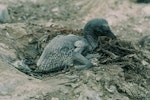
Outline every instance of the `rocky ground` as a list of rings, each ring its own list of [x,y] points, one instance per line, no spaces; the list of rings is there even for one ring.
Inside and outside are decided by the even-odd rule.
[[[86,0],[16,0],[0,0],[0,9],[3,5],[7,5],[8,10],[11,20],[5,23],[0,23],[0,95],[0,100],[149,100],[150,98],[150,28],[149,30],[150,22],[150,4],[142,3],[136,3],[135,0]],[[107,19],[112,30],[117,37],[117,40],[110,40],[104,37],[100,38],[101,44],[93,53],[98,53],[102,56],[95,60],[95,66],[92,68],[87,70],[77,71],[73,68],[69,68],[58,72],[41,75],[29,73],[22,69],[30,67],[33,71],[36,67],[35,64],[47,43],[54,37],[59,34],[74,34],[81,35],[84,26],[87,21],[95,17],[98,18],[103,18]]]

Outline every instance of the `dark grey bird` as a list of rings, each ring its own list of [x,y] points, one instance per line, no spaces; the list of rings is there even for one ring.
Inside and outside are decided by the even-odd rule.
[[[83,36],[79,36],[71,34],[67,35],[59,35],[52,39],[49,43],[45,48],[42,54],[37,62],[37,71],[40,72],[47,72],[54,71],[65,68],[67,66],[73,66],[75,61],[80,62],[78,63],[82,64],[74,67],[78,70],[89,68],[93,66],[93,64],[84,56],[86,56],[86,52],[94,50],[98,45],[98,37],[101,36],[105,36],[109,37],[113,39],[117,37],[112,33],[107,21],[104,19],[97,18],[89,21],[85,26],[83,32]]]
[[[150,3],[150,0],[137,0],[138,3]]]

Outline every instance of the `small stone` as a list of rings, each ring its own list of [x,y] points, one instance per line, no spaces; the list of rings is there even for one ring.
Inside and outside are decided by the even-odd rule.
[[[85,100],[83,96],[81,94],[78,99],[79,100]]]
[[[33,80],[33,78],[31,77],[29,77],[28,80]]]
[[[112,86],[109,86],[109,88],[106,87],[107,90],[111,93],[116,93],[117,91],[116,87],[114,85],[110,85]]]
[[[97,92],[93,90],[88,90],[87,88],[87,90],[80,94],[79,98],[77,99],[80,100],[101,100],[101,98],[99,94],[98,92],[97,94]]]
[[[118,75],[118,76],[123,77],[124,77],[124,73],[123,72],[119,72]]]
[[[100,97],[104,96],[104,94],[105,93],[101,92],[99,94]]]
[[[97,58],[93,58],[92,60],[91,58],[91,63],[96,66],[98,66],[98,62],[99,63]]]
[[[99,76],[98,77],[97,75],[96,80],[98,83],[101,79],[101,77]]]
[[[28,42],[32,44],[37,42],[35,38],[30,38],[29,37]]]
[[[29,71],[30,73],[31,69],[27,66],[29,65],[24,64],[23,60],[18,60],[13,63],[12,64],[14,67],[23,71]]]
[[[79,95],[77,94],[81,94],[79,93],[83,90],[80,88],[78,88],[74,90],[74,94]]]
[[[150,17],[150,6],[147,6],[142,9],[144,17]]]
[[[0,22],[4,23],[12,21],[11,20],[10,16],[8,12],[7,6],[3,5],[0,5]]]
[[[145,66],[150,64],[144,60],[142,60],[142,64]]]
[[[51,100],[59,100],[59,98],[53,97],[52,96]]]
[[[54,9],[53,7],[52,12],[58,12],[59,10],[59,8],[57,7],[55,8]]]
[[[66,88],[62,87],[61,89],[60,87],[60,91],[64,94],[68,94],[69,92],[70,91]]]
[[[116,91],[116,87],[112,85],[110,87],[110,91],[111,89],[113,93],[114,92]]]
[[[66,75],[65,77],[69,79],[75,79],[80,77],[76,75],[75,75]]]
[[[76,88],[80,85],[78,84],[73,84],[71,86],[74,88]]]
[[[133,30],[139,33],[142,33],[143,31],[141,28],[137,27],[136,26]]]

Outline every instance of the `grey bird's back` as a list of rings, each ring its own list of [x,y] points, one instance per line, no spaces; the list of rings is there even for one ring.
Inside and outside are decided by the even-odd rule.
[[[68,35],[59,35],[52,39],[49,43],[45,48],[37,63],[38,69],[38,70],[42,72],[47,71],[53,71],[61,69],[59,68],[64,68],[66,66],[72,66],[73,64],[72,54],[75,48],[74,42],[75,43],[77,41],[82,40],[80,41],[85,41],[86,43],[86,41],[83,37],[74,35],[72,34]]]

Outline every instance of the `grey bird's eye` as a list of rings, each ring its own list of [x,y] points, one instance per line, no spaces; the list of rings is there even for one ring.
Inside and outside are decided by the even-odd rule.
[[[98,33],[102,33],[103,29],[99,26],[97,28],[96,26],[95,32]]]
[[[102,28],[105,32],[106,31],[110,30],[109,26],[107,25],[103,25]]]

